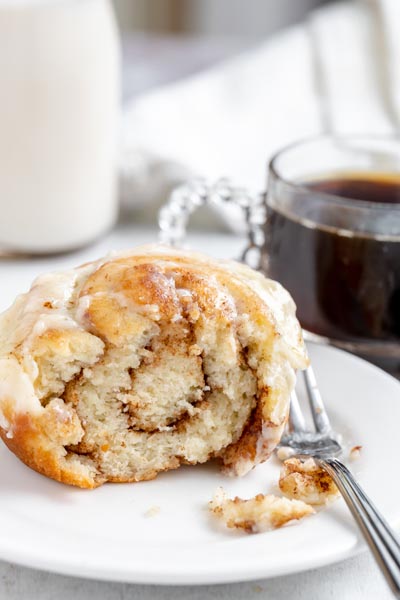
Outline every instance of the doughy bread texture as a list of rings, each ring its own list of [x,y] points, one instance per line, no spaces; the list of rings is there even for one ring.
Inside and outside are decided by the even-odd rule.
[[[146,246],[84,265],[69,271],[40,276],[33,284],[29,292],[18,297],[12,306],[0,316],[0,435],[11,451],[33,469],[56,480],[86,488],[93,488],[105,482],[130,482],[152,479],[161,471],[218,458],[227,474],[243,475],[270,455],[279,441],[288,416],[289,398],[295,379],[295,370],[304,368],[308,363],[292,299],[280,285],[239,263],[213,260],[200,254],[158,246]]]

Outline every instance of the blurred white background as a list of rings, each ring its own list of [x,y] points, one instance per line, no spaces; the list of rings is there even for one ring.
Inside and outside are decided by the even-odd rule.
[[[329,0],[113,0],[120,25],[123,30],[140,30],[182,32],[205,34],[217,34],[241,36],[260,36],[271,33],[289,24],[299,21],[310,10],[321,4],[325,3]]]

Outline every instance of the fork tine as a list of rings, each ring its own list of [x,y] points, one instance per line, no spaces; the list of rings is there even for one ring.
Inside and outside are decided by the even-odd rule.
[[[293,391],[290,398],[290,412],[289,417],[291,431],[292,430],[296,432],[306,431],[306,426],[297,395],[295,391]]]
[[[327,433],[332,430],[331,425],[320,394],[314,372],[310,365],[303,373],[304,379],[313,419],[317,432],[322,433]]]

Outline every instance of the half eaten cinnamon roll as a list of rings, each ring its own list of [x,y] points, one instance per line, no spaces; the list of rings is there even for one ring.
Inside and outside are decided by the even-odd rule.
[[[242,264],[214,260],[200,254],[158,246],[147,246],[81,266],[74,270],[38,277],[27,294],[19,296],[11,308],[0,317],[0,434],[7,446],[26,464],[41,473],[65,483],[91,488],[108,481],[118,482],[139,481],[153,478],[160,472],[187,464],[202,463],[216,456],[228,474],[243,475],[269,456],[279,441],[288,415],[289,395],[294,384],[295,370],[306,367],[307,359],[293,301],[281,286]]]

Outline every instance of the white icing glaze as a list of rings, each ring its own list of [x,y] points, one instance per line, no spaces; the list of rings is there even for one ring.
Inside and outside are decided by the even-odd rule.
[[[0,407],[0,427],[6,431],[7,431],[7,436],[11,433],[9,429],[10,428],[10,424],[8,420],[3,413]]]
[[[84,276],[89,274],[90,270],[94,270],[93,266],[89,268],[72,270],[64,272],[54,273],[40,276],[34,281],[29,292],[18,297],[12,306],[0,316],[0,342],[1,354],[5,354],[15,346],[23,342],[27,351],[33,338],[44,333],[49,328],[54,327],[59,329],[79,326],[73,317],[70,304],[75,290]]]
[[[16,412],[39,412],[42,408],[36,396],[32,383],[29,378],[23,370],[17,360],[13,357],[0,359],[0,398],[5,400],[9,399],[13,399],[13,406]]]
[[[39,401],[35,393],[31,380],[14,357],[0,358],[0,426],[6,431],[7,437],[11,438],[13,435],[12,426],[4,414],[4,407],[11,404],[13,412],[17,414],[22,413],[38,414],[44,410]]]
[[[92,297],[88,295],[85,295],[78,299],[75,312],[75,317],[76,321],[79,325],[84,326],[86,319],[86,315],[89,309],[91,302]]]

